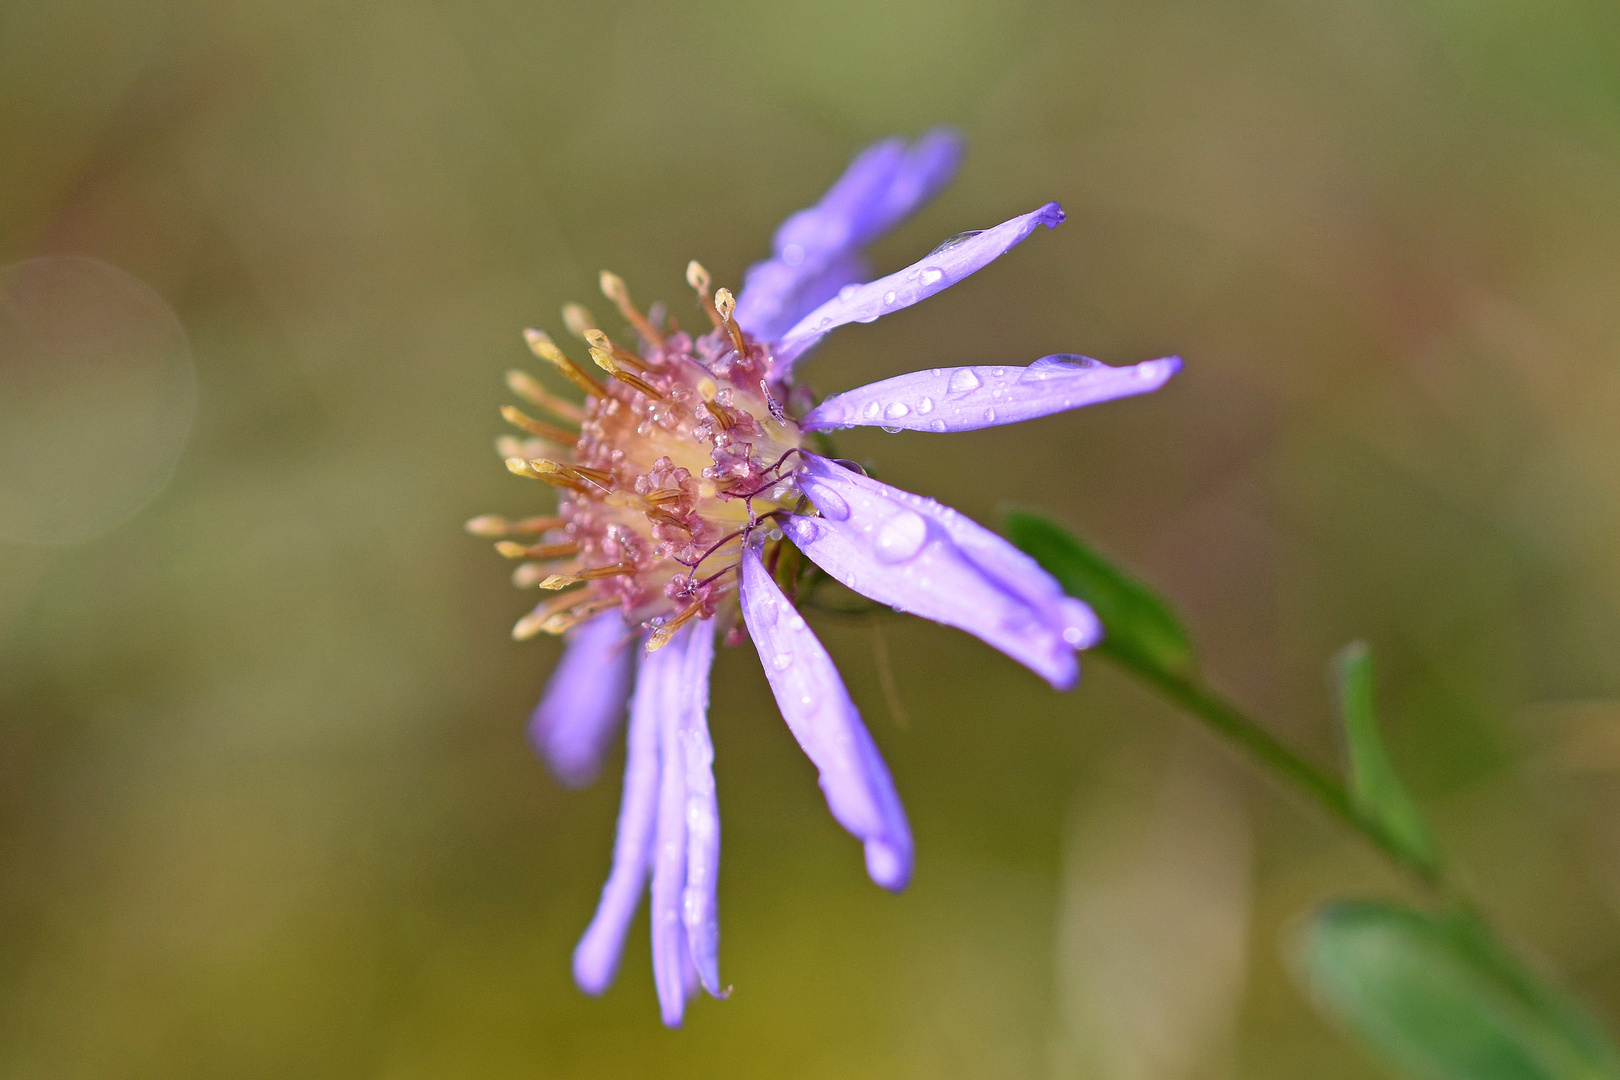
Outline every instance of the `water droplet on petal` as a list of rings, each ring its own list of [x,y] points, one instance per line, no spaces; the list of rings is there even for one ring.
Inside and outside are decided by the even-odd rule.
[[[925,415],[931,412],[934,407],[934,403],[931,398],[925,396],[918,401],[916,411],[920,414]]]
[[[901,402],[893,402],[888,405],[884,411],[884,417],[891,419],[897,419],[906,416],[910,411],[909,407],[905,404]]]
[[[801,245],[792,243],[784,246],[781,254],[782,262],[791,267],[795,267],[801,264],[804,258],[804,251]]]
[[[779,672],[787,670],[793,663],[793,657],[791,653],[782,652],[773,657],[772,662],[772,667]]]
[[[994,408],[987,408],[984,413],[985,422],[994,423],[996,419],[996,412]]]
[[[805,630],[806,625],[805,620],[800,616],[796,614],[788,621],[787,625],[790,630],[796,632]]]
[[[824,317],[818,322],[818,328],[822,330],[828,329],[832,323],[831,317]]]
[[[891,306],[895,304],[897,300],[897,293],[892,290],[885,292],[883,299],[883,303],[887,306]]]
[[[945,275],[943,270],[935,267],[923,268],[919,279],[921,284],[926,287],[931,286],[942,280]]]
[[[943,433],[946,429],[946,423],[942,420],[935,420],[930,423],[930,429],[937,433]]]
[[[882,431],[892,434],[901,432],[904,428],[892,426],[886,424],[881,426]]]
[[[991,374],[996,377],[1001,377],[1005,375],[1005,369],[1000,367],[992,368]]]
[[[838,299],[846,301],[853,297],[858,290],[860,285],[853,283],[843,286],[838,293]]]
[[[888,518],[878,529],[876,540],[876,554],[881,561],[892,563],[904,562],[916,556],[923,546],[927,537],[927,521],[914,511],[903,509]]]
[[[930,374],[935,377],[939,377],[942,373],[942,369],[938,368],[934,368],[930,370]]]
[[[930,255],[939,254],[956,247],[975,236],[979,235],[984,230],[971,230],[956,234],[948,238],[932,251]]]
[[[871,401],[865,408],[864,413],[867,419],[877,419],[881,411],[881,404],[875,401]]]
[[[963,368],[953,372],[947,383],[947,391],[954,394],[966,394],[981,387],[981,381],[971,369]]]
[[[850,517],[850,508],[843,498],[824,484],[817,484],[810,494],[813,502],[824,517],[833,521],[844,521]]]

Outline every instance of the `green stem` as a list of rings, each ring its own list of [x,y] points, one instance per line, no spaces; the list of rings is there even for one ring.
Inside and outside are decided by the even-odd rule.
[[[1413,862],[1378,823],[1361,815],[1346,787],[1336,778],[1298,755],[1243,712],[1209,688],[1193,680],[1116,657],[1120,663],[1268,769],[1302,791],[1331,814],[1368,841],[1385,856],[1430,889],[1440,889],[1443,881],[1433,868]]]

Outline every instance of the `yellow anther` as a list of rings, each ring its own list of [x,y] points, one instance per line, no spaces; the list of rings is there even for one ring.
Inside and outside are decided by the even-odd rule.
[[[515,640],[526,640],[541,632],[551,620],[561,614],[565,614],[585,598],[580,594],[570,594],[545,599],[515,624],[511,633]]]
[[[561,634],[588,618],[619,605],[617,598],[598,596],[548,618],[538,627],[541,631],[551,634]],[[566,594],[565,599],[582,594]]]
[[[559,349],[548,335],[537,329],[525,329],[525,339],[532,352],[556,366],[561,373],[572,381],[589,395],[601,397],[604,389]]]
[[[507,519],[499,515],[482,515],[468,520],[464,526],[467,532],[475,536],[487,538],[496,538],[508,535],[510,524]]]
[[[604,270],[600,275],[600,286],[604,296],[614,303],[622,316],[648,341],[658,348],[663,348],[664,337],[632,303],[625,282],[616,275]]]
[[[703,376],[697,382],[696,389],[704,401],[712,401],[719,390],[715,381],[707,376]]]
[[[587,331],[597,329],[598,325],[590,311],[579,303],[570,302],[562,307],[562,315],[565,325],[571,334],[582,339],[586,337]]]
[[[530,374],[514,368],[506,373],[506,381],[509,389],[520,398],[549,411],[557,417],[577,424],[583,420],[583,410],[577,405],[546,391]]]
[[[624,370],[610,354],[594,346],[589,352],[595,363],[619,381],[654,399],[663,400],[664,394],[638,375]]]
[[[679,613],[654,631],[649,638],[646,648],[649,653],[665,646],[679,629],[699,613],[702,605],[702,601],[694,601]]]
[[[723,287],[716,290],[714,302],[717,312],[726,331],[739,355],[746,355],[747,349],[741,329],[733,317],[736,301],[730,290]]]
[[[687,266],[686,279],[698,295],[700,305],[716,328],[721,327],[722,321],[710,294],[711,274],[698,262],[692,259]]]
[[[563,543],[526,545],[508,540],[503,540],[496,543],[495,547],[498,553],[507,558],[514,559],[522,558],[541,560],[552,560],[569,557],[579,554],[582,545],[572,541]]]
[[[643,371],[649,367],[642,357],[616,344],[603,332],[597,329],[586,331],[585,339],[592,348],[610,354],[619,365]]]
[[[530,417],[511,405],[506,405],[501,407],[501,415],[507,422],[536,437],[545,440],[563,448],[572,448],[579,437],[573,433]]]
[[[621,563],[608,566],[582,570],[571,573],[553,574],[540,582],[540,588],[548,590],[559,590],[584,581],[632,574],[636,571],[633,565]]]

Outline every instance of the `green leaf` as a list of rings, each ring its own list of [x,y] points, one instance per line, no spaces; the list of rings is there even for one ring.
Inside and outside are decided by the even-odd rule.
[[[1479,920],[1461,913],[1435,914],[1383,903],[1345,900],[1321,909],[1307,926],[1302,941],[1302,970],[1318,1006],[1342,1022],[1388,1062],[1414,1075],[1439,1080],[1613,1080],[1620,1077],[1620,1058],[1606,1033],[1578,1004],[1540,979],[1505,948]]]
[[[1179,676],[1190,672],[1194,662],[1188,638],[1170,608],[1149,589],[1121,571],[1060,526],[1034,513],[1014,510],[1006,515],[1005,524],[1012,541],[1058,579],[1065,591],[1090,605],[1102,623],[1106,634],[1097,650],[1133,668]]]
[[[1396,771],[1384,745],[1376,718],[1373,662],[1366,644],[1356,641],[1340,652],[1335,662],[1341,715],[1350,762],[1350,791],[1353,808],[1361,819],[1384,834],[1407,862],[1432,875],[1438,869],[1439,849],[1427,824]]]

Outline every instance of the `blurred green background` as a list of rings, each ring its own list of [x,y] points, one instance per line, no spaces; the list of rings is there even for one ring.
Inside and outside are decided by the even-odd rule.
[[[867,141],[952,122],[971,140],[959,182],[873,252],[882,269],[1055,197],[1070,217],[943,297],[833,338],[806,372],[823,393],[930,364],[1016,362],[1068,350],[1119,364],[1179,352],[1187,368],[1164,392],[1019,426],[948,437],[848,433],[841,450],[988,523],[1008,504],[1033,505],[1067,522],[1159,587],[1192,624],[1213,681],[1318,760],[1337,761],[1324,665],[1345,640],[1364,636],[1379,655],[1391,749],[1493,916],[1565,977],[1612,1028],[1620,1009],[1620,186],[1620,8],[1603,0],[1158,3],[946,0],[659,3],[2,0],[0,26],[0,284],[40,301],[78,351],[0,340],[0,742],[0,1075],[7,1077],[1095,1077],[1111,1080],[1381,1077],[1383,1068],[1312,1012],[1290,979],[1284,945],[1308,905],[1331,894],[1403,895],[1372,853],[1095,658],[1067,696],[962,634],[913,619],[883,621],[892,695],[869,623],[817,620],[893,769],[920,845],[915,885],[896,899],[866,882],[857,845],[834,825],[746,647],[720,657],[712,713],[725,840],[721,879],[725,1003],[698,1001],[681,1033],[659,1027],[641,924],[616,988],[594,1001],[572,988],[567,960],[605,874],[618,796],[617,764],[587,793],[562,792],[525,748],[522,729],[557,647],[508,639],[525,601],[465,517],[543,511],[548,497],[495,460],[504,369],[526,361],[519,332],[594,294],[604,266],[683,313],[690,257],[734,285],[782,216],[812,201]]]

